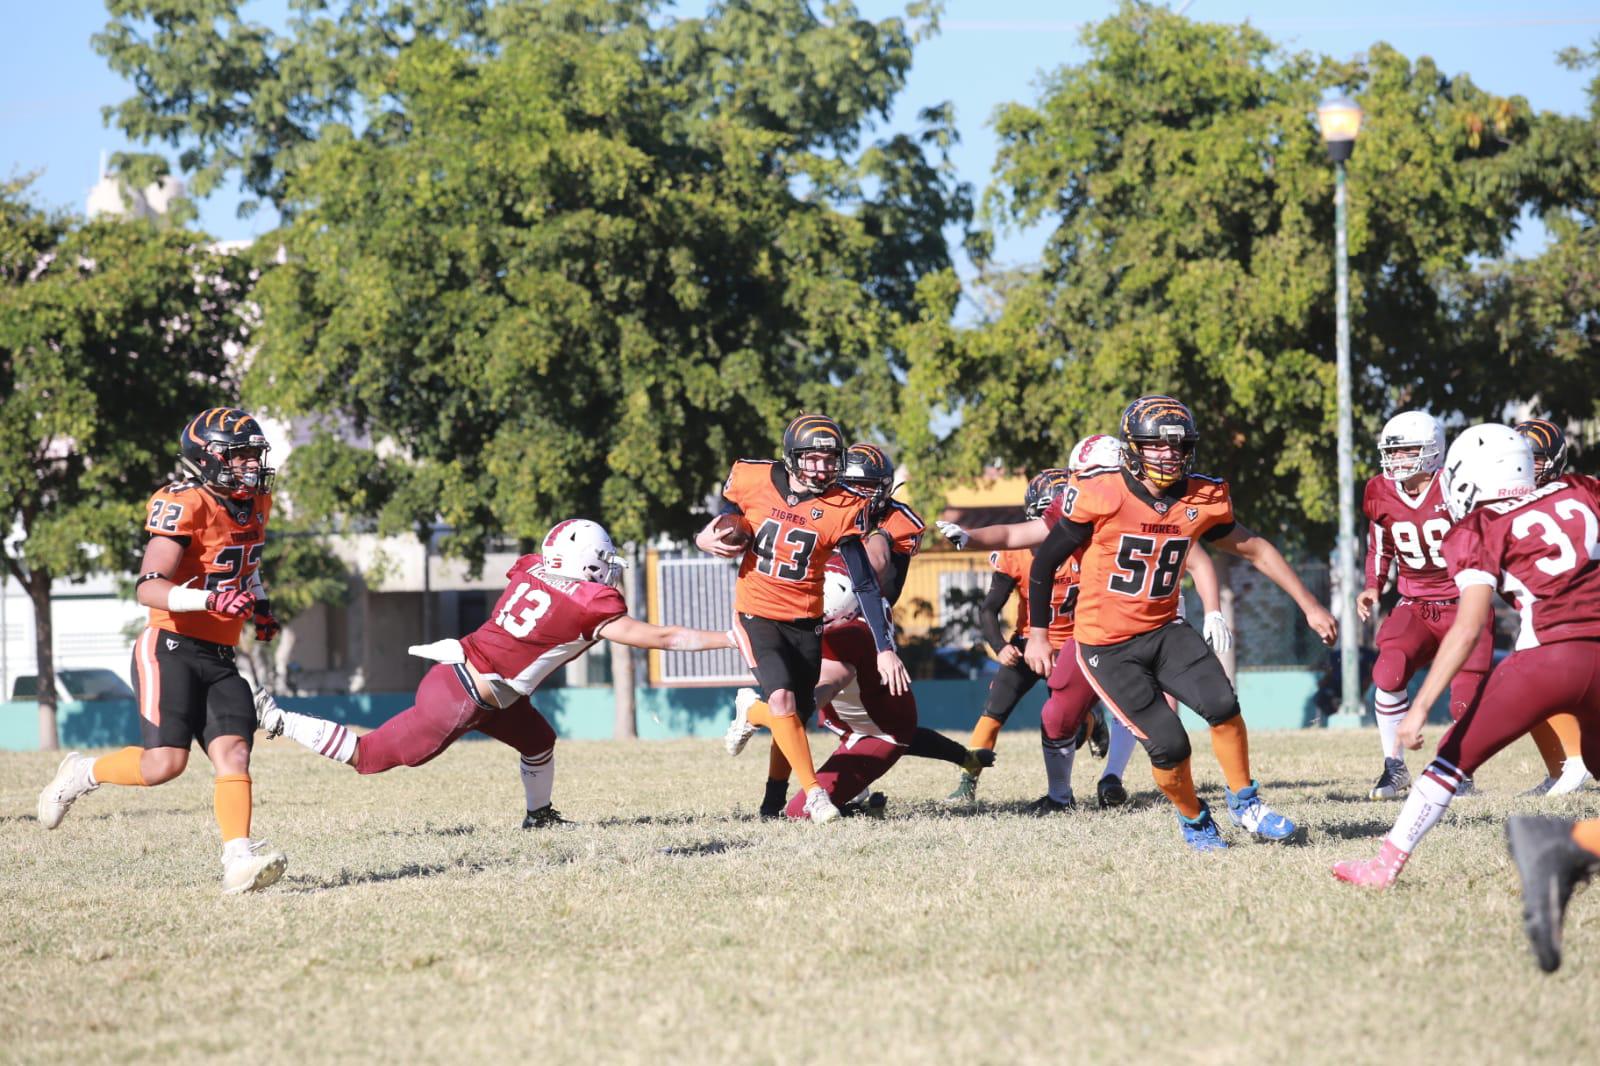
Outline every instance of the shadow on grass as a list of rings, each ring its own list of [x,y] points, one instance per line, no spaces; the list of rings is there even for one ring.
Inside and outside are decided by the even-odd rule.
[[[342,888],[432,877],[454,873],[479,873],[508,867],[514,864],[510,859],[483,860],[463,858],[450,863],[408,864],[389,869],[361,871],[342,870],[339,874],[328,877],[292,876],[284,879],[282,891],[293,894],[308,894]]]
[[[694,814],[678,813],[676,814],[654,814],[631,817],[612,817],[588,823],[583,823],[599,828],[623,826],[668,826],[694,824],[705,821],[704,817]]]
[[[754,841],[726,840],[712,840],[704,842],[671,846],[658,849],[662,855],[674,857],[700,857],[718,855],[755,846]]]
[[[458,837],[471,835],[478,832],[478,827],[470,824],[463,824],[451,826],[442,826],[426,825],[419,827],[402,829],[384,830],[380,835],[397,837],[424,836]]]

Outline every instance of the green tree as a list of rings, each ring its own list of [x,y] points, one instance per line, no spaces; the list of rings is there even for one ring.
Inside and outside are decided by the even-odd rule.
[[[196,235],[135,221],[82,222],[41,212],[27,200],[22,182],[0,185],[0,494],[8,527],[22,534],[0,546],[7,570],[27,590],[35,615],[42,746],[57,747],[50,594],[53,580],[130,569],[136,564],[143,505],[176,459],[178,432],[194,413],[236,392],[226,353],[244,345],[250,325],[243,311],[251,273],[248,262],[198,247]]]
[[[1487,418],[1505,402],[1504,375],[1485,376],[1455,362],[1472,329],[1466,282],[1476,264],[1502,256],[1525,203],[1542,123],[1521,97],[1501,98],[1380,43],[1351,63],[1280,50],[1255,28],[1192,22],[1151,3],[1131,3],[1083,32],[1089,58],[1051,73],[1037,103],[1004,106],[996,118],[1001,146],[986,210],[993,224],[1051,227],[1039,268],[984,280],[995,310],[969,330],[950,325],[960,287],[947,275],[923,282],[921,315],[902,340],[912,360],[900,429],[919,467],[938,478],[973,477],[993,458],[1030,469],[1060,462],[1077,436],[1114,430],[1122,407],[1141,392],[1171,392],[1189,402],[1202,426],[1200,468],[1231,479],[1245,520],[1314,547],[1330,543],[1336,507],[1332,171],[1310,117],[1323,90],[1340,89],[1358,100],[1369,116],[1350,165],[1352,312],[1358,443],[1402,404]],[[919,409],[959,411],[961,430],[940,440],[920,419]]]
[[[267,536],[261,567],[274,616],[286,631],[292,620],[317,604],[343,604],[349,599],[349,570],[328,545],[322,533],[289,514],[275,514]],[[280,680],[274,644],[262,644],[255,641],[249,626],[241,643],[241,650],[249,661],[257,684],[272,690],[278,689]]]
[[[287,212],[288,261],[259,287],[266,323],[247,393],[281,413],[324,416],[331,429],[287,464],[297,504],[309,515],[373,515],[384,533],[448,523],[443,551],[475,559],[495,534],[531,539],[566,514],[599,516],[624,540],[692,529],[695,510],[735,456],[769,452],[786,420],[801,406],[823,406],[858,434],[891,424],[904,360],[895,342],[921,278],[949,265],[946,229],[966,223],[971,206],[945,155],[955,136],[947,108],[926,112],[919,134],[870,138],[905,81],[914,38],[904,19],[864,20],[849,3],[757,0],[712,4],[704,18],[671,20],[654,0],[555,0],[537,3],[347,3],[336,17],[307,2],[285,38],[239,21],[236,2],[120,3],[100,46],[140,92],[113,112],[129,134],[187,146],[183,162],[216,177],[228,172]],[[380,453],[350,442],[353,434],[397,445]]]

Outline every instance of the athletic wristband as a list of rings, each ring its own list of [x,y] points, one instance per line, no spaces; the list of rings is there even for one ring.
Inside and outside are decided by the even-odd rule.
[[[174,613],[205,611],[210,594],[208,590],[201,588],[174,586],[168,593],[167,611]]]

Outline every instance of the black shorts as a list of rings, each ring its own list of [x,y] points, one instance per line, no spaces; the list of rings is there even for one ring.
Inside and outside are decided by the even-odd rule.
[[[1198,631],[1185,622],[1176,621],[1116,644],[1101,646],[1077,645],[1077,653],[1085,675],[1101,698],[1143,744],[1155,768],[1174,768],[1191,754],[1188,738],[1179,718],[1165,700],[1168,692],[1214,726],[1240,714],[1237,696],[1220,663]]]
[[[252,690],[236,668],[234,648],[147,626],[136,642],[133,651],[133,674],[141,719],[141,740],[144,748],[171,747],[187,749],[198,739],[203,749],[219,736],[237,736],[252,744],[256,726]]]
[[[1013,666],[1001,665],[993,677],[982,714],[1004,723],[1025,694],[1041,679],[1022,659]],[[1020,651],[1025,649],[1026,639],[1021,637],[1014,637],[1009,643]]]
[[[747,663],[751,666],[764,699],[770,700],[772,694],[780,690],[788,690],[794,694],[797,715],[807,722],[815,711],[815,688],[819,679],[822,654],[822,622],[821,618],[778,621],[736,612],[735,624]]]

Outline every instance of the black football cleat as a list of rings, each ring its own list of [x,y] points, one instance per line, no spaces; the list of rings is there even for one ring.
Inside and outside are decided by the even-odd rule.
[[[566,820],[550,803],[536,810],[528,811],[522,824],[522,829],[543,829],[570,826],[576,823]]]
[[[1575,886],[1587,882],[1600,860],[1571,840],[1572,823],[1564,819],[1520,816],[1508,819],[1506,830],[1508,846],[1522,882],[1525,931],[1539,966],[1547,974],[1560,967],[1564,913]]]

